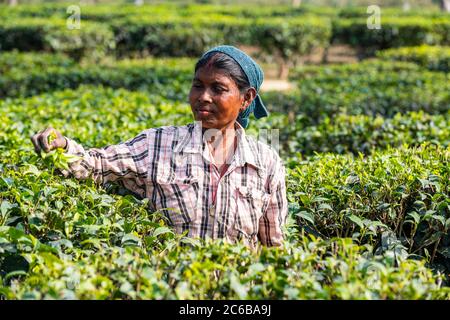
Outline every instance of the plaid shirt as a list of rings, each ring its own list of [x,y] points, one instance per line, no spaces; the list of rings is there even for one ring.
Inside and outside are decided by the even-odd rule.
[[[287,205],[285,179],[285,168],[277,152],[265,144],[245,134],[244,130],[239,124],[236,132],[238,140],[236,150],[228,168],[222,178],[213,163],[211,153],[203,139],[201,124],[197,122],[182,126],[171,126],[147,129],[134,138],[120,144],[86,150],[82,146],[69,138],[66,153],[80,156],[80,159],[70,164],[70,171],[62,171],[65,176],[72,174],[75,178],[85,179],[90,177],[99,183],[117,181],[126,188],[144,198],[148,198],[152,210],[158,210],[166,216],[170,225],[179,233],[186,232],[189,237],[212,238],[222,238],[230,242],[242,241],[248,246],[255,248],[259,239],[262,244],[269,246],[281,246],[283,241],[282,226],[285,222],[287,214]]]

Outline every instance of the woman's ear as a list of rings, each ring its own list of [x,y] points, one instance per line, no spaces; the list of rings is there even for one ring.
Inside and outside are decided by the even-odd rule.
[[[251,87],[246,92],[244,96],[244,98],[240,111],[242,111],[246,109],[256,97],[257,93],[255,88]]]

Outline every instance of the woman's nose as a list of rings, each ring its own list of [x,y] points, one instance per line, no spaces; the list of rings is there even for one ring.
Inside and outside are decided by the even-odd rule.
[[[205,88],[205,90],[204,88],[200,94],[199,99],[200,102],[212,102],[212,96],[210,90],[208,88]]]

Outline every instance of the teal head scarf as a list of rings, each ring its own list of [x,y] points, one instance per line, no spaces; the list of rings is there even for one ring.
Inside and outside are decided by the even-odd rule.
[[[226,54],[235,60],[239,65],[246,75],[251,87],[255,88],[257,92],[257,95],[250,105],[243,111],[239,113],[237,120],[244,128],[248,127],[250,113],[251,115],[252,111],[257,119],[268,116],[268,112],[259,94],[258,93],[261,85],[264,79],[264,73],[258,64],[248,55],[234,46],[226,45],[222,45],[213,48],[204,53],[202,57],[211,52],[220,52]]]

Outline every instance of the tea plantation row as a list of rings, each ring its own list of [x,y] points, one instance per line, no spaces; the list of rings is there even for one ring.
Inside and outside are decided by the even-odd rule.
[[[366,154],[376,150],[400,146],[405,144],[416,145],[427,140],[447,147],[449,143],[450,82],[448,73],[427,71],[414,63],[396,62],[388,63],[376,60],[362,63],[332,66],[304,67],[293,73],[292,80],[298,82],[298,89],[285,93],[262,93],[264,100],[272,111],[272,117],[255,122],[256,128],[279,128],[283,155],[293,155],[299,153],[308,156],[315,152],[354,153],[362,152]],[[189,59],[154,59],[111,61],[97,65],[87,64],[79,66],[72,60],[61,55],[13,53],[0,54],[0,81],[3,85],[3,95],[14,97],[19,95],[28,96],[39,92],[78,87],[82,83],[134,90],[138,89],[156,99],[161,96],[168,100],[186,101],[192,75],[194,61]],[[36,102],[36,98],[9,104],[7,108],[21,108],[21,103],[35,105],[35,110],[53,105],[54,95],[45,95],[45,102]],[[66,91],[67,97],[75,98],[78,93]],[[59,115],[49,110],[48,120]],[[141,99],[149,100],[143,93]],[[431,47],[429,52],[434,52],[436,48]],[[130,110],[139,108],[129,105]]]
[[[271,117],[251,122],[248,134],[258,134],[258,129],[280,129],[281,153],[288,169],[289,220],[285,230],[287,242],[284,248],[261,248],[255,253],[238,244],[206,243],[174,234],[158,212],[148,212],[147,200],[137,199],[116,185],[97,186],[93,182],[62,178],[57,172],[70,160],[60,150],[42,158],[35,154],[28,136],[49,124],[88,147],[108,145],[129,139],[144,129],[166,125],[181,125],[192,121],[187,95],[195,61],[188,59],[105,60],[98,64],[84,63],[80,65],[64,55],[0,53],[0,88],[4,88],[0,103],[0,294],[7,298],[156,299],[196,298],[201,299],[450,299],[450,238],[450,140],[449,75],[445,65],[449,53],[445,47],[421,47],[380,52],[380,60],[336,66],[314,66],[298,68],[290,75],[298,88],[286,93],[262,93],[263,99],[272,110]]]
[[[265,56],[281,58],[286,64],[299,55],[307,54],[316,48],[326,48],[332,43],[343,43],[355,46],[368,54],[372,54],[374,50],[409,45],[432,44],[449,45],[450,21],[448,16],[434,11],[406,14],[398,10],[383,8],[383,27],[379,29],[367,29],[367,13],[362,11],[322,9],[307,6],[296,9],[286,6],[273,7],[245,6],[186,6],[172,4],[140,7],[130,6],[81,5],[82,27],[78,30],[71,30],[66,28],[66,19],[72,20],[67,12],[67,6],[50,4],[43,6],[19,6],[12,8],[1,6],[0,39],[0,50],[40,50],[64,52],[77,59],[87,56],[97,58],[109,53],[113,53],[120,56],[136,53],[163,56],[197,56],[213,45],[224,43],[257,46]]]
[[[415,148],[377,152],[367,157],[321,155],[307,162],[292,157],[288,162],[289,172],[288,182],[290,207],[290,219],[285,231],[288,242],[283,249],[261,248],[259,252],[252,252],[240,245],[226,245],[219,243],[203,243],[174,234],[163,222],[159,213],[148,213],[146,202],[127,195],[117,195],[113,186],[98,187],[90,181],[81,182],[62,178],[54,167],[63,166],[67,160],[59,151],[43,159],[34,154],[28,135],[50,123],[87,146],[100,146],[126,139],[147,127],[187,123],[191,118],[188,105],[168,100],[155,94],[82,86],[77,91],[67,90],[24,99],[4,100],[0,107],[0,146],[3,156],[0,160],[0,292],[8,298],[132,298],[265,299],[270,298],[337,299],[450,299],[450,290],[443,286],[445,279],[435,270],[445,270],[448,252],[449,194],[448,148],[425,145]],[[426,261],[433,263],[434,273],[424,265]]]

